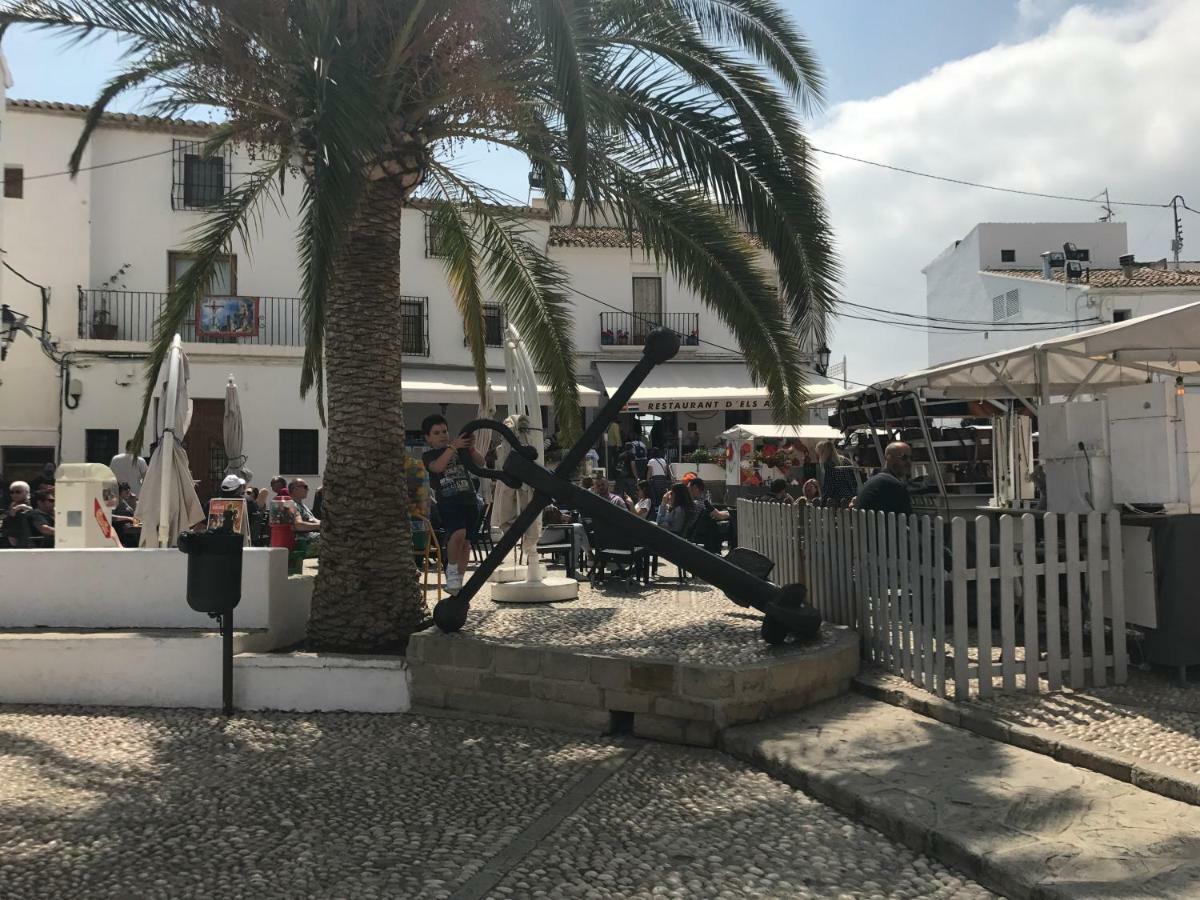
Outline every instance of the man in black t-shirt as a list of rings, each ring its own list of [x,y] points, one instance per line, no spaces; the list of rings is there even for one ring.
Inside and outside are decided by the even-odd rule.
[[[862,510],[873,510],[911,515],[913,511],[910,494],[906,486],[912,470],[912,449],[907,443],[896,442],[888,445],[885,450],[884,469],[866,481],[855,499],[854,508]]]
[[[48,490],[43,489],[36,494],[34,509],[30,516],[30,523],[33,541],[31,545],[46,548],[54,548],[54,495]]]
[[[451,593],[457,593],[461,588],[470,557],[469,533],[475,526],[479,511],[475,487],[471,477],[457,454],[460,449],[470,450],[476,464],[484,466],[484,458],[474,447],[473,437],[460,435],[451,440],[446,418],[435,414],[425,418],[422,423],[422,430],[431,449],[422,454],[422,460],[428,472],[437,503],[437,510],[443,532],[448,536],[446,552],[446,588]]]

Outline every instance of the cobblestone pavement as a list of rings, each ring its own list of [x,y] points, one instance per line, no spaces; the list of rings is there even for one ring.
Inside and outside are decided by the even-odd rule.
[[[785,655],[808,652],[832,643],[837,636],[828,628],[812,642],[774,646],[766,644],[760,637],[762,614],[737,606],[713,586],[693,580],[682,586],[675,580],[675,569],[664,562],[651,586],[627,590],[611,581],[598,587],[580,581],[578,599],[561,603],[526,605],[492,602],[488,584],[473,601],[465,631],[488,640],[562,647],[587,647],[589,652],[673,659],[677,661],[718,665],[746,665]]]
[[[950,870],[714,751],[610,742],[532,728],[413,716],[250,714],[225,723],[203,711],[0,707],[0,895],[7,900],[67,898],[476,897],[981,897],[989,894]]]

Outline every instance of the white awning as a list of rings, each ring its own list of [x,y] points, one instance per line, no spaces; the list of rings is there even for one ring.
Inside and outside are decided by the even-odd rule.
[[[766,387],[754,385],[745,366],[741,363],[677,362],[663,363],[653,369],[626,406],[627,411],[642,412],[713,411],[771,409]],[[597,366],[605,391],[611,397],[633,367],[632,363],[598,362]],[[841,391],[841,387],[830,383],[810,383],[807,389],[812,396]]]
[[[797,426],[762,424],[744,424],[729,429],[720,434],[723,439],[744,440],[764,439],[787,440],[800,440],[808,442],[827,440],[840,440],[843,436],[841,431],[824,425],[803,425]]]
[[[871,393],[923,390],[927,396],[954,399],[1021,398],[1036,399],[1044,391],[1052,396],[1069,395],[1077,391],[1098,392],[1110,387],[1145,382],[1149,374],[1190,377],[1200,375],[1200,301],[1120,322],[1059,336],[1013,349],[947,363],[903,375],[882,379],[870,387],[844,392],[823,400],[823,406]]]
[[[402,374],[403,401],[407,403],[439,403],[477,405],[479,400],[474,371],[470,369],[448,368],[444,369],[411,367],[404,370]],[[506,405],[507,390],[504,371],[488,371],[493,385],[495,400],[499,405]],[[599,405],[600,393],[594,389],[579,385],[578,389],[580,405],[584,407],[595,407]],[[538,384],[539,401],[544,405],[553,406],[552,390],[546,385]]]

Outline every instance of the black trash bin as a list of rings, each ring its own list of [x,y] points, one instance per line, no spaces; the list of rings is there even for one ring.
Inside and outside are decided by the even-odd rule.
[[[186,597],[188,605],[194,610],[205,613],[220,620],[222,639],[222,694],[224,715],[231,715],[233,710],[232,687],[233,633],[232,612],[241,600],[243,536],[232,531],[229,516],[225,528],[217,531],[180,534],[178,548],[188,556],[187,590]]]

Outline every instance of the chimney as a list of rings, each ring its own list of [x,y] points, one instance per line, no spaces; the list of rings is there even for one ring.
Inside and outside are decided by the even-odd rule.
[[[1127,254],[1121,256],[1119,260],[1124,276],[1126,280],[1132,280],[1135,263],[1135,254]]]
[[[1050,259],[1051,255],[1049,251],[1040,254],[1042,261],[1042,277],[1047,280],[1051,280],[1053,278]]]

